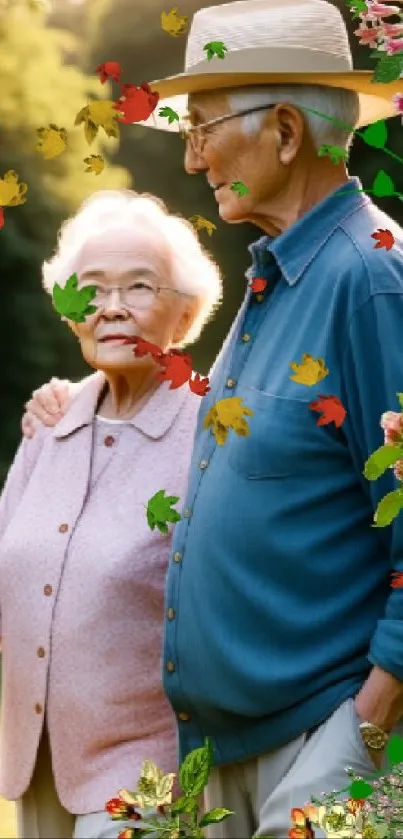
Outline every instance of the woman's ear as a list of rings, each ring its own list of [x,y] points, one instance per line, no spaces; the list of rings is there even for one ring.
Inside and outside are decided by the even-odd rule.
[[[198,308],[196,302],[192,305],[188,306],[182,314],[180,319],[176,327],[172,340],[173,343],[177,343],[182,341],[185,337],[189,330],[197,315],[197,310]]]

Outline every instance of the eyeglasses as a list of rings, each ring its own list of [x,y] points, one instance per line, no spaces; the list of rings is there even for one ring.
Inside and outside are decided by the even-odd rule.
[[[228,120],[241,116],[275,107],[275,103],[269,105],[259,106],[224,115],[192,127],[188,117],[179,124],[180,135],[185,141],[190,143],[193,152],[199,157],[203,152],[208,133],[210,133],[210,129]]]
[[[169,287],[161,286],[157,286],[151,283],[142,281],[135,283],[128,287],[117,286],[103,286],[96,283],[83,283],[78,285],[78,291],[86,287],[97,290],[90,304],[100,308],[104,307],[107,300],[112,291],[117,290],[120,294],[120,299],[125,308],[132,309],[139,311],[151,308],[158,296],[163,290],[180,296],[193,297],[189,294]]]

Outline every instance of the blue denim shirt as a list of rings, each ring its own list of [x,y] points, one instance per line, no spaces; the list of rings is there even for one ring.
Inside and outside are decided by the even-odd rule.
[[[359,179],[352,176],[347,184],[332,193],[277,238],[264,236],[250,247],[254,262],[246,277],[265,276],[269,285],[261,303],[249,289],[211,375],[211,391],[201,402],[188,490],[180,521],[176,527],[167,580],[166,619],[163,665],[163,685],[179,722],[180,761],[208,735],[213,740],[216,765],[246,759],[278,747],[325,720],[346,698],[355,696],[374,663],[403,680],[403,589],[390,588],[390,570],[403,570],[403,513],[388,528],[371,528],[378,500],[398,485],[391,469],[380,479],[369,483],[362,474],[366,459],[384,440],[379,418],[385,410],[400,410],[396,393],[403,390],[403,230],[362,192]],[[216,444],[212,431],[202,429],[204,415],[218,399],[238,395],[254,413],[247,419],[251,433],[245,438],[231,430],[223,447]],[[319,395],[338,395],[348,413],[342,427],[316,425],[320,415],[307,407]],[[323,358],[330,373],[316,385],[309,386],[292,381],[291,362],[300,362],[304,353]],[[391,251],[376,247],[371,234],[379,228],[391,230],[396,240]]]

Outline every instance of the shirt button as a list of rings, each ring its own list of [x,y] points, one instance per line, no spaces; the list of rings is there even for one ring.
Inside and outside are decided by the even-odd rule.
[[[52,587],[50,584],[46,584],[44,587],[44,592],[45,596],[50,596],[52,593]]]
[[[263,301],[264,297],[262,294],[257,294],[256,296],[256,300],[259,304],[260,303]]]
[[[40,714],[42,714],[43,709],[41,704],[40,703],[36,703],[34,707],[35,713],[39,715]]]
[[[37,652],[37,656],[40,658],[44,658],[45,656],[45,649],[42,647],[38,647]]]
[[[251,335],[247,333],[244,333],[244,335],[242,335],[242,339],[241,339],[244,343],[248,343],[251,339]]]
[[[64,533],[68,531],[68,524],[64,523],[59,526],[59,531],[60,533]]]
[[[184,519],[185,518],[190,518],[191,516],[191,510],[189,508],[185,508],[183,512]]]
[[[168,661],[166,665],[166,668],[168,672],[173,673],[175,670],[175,666],[173,662],[172,661]]]
[[[108,447],[110,447],[114,444],[115,440],[115,438],[111,435],[109,435],[105,437],[104,441],[104,445]]]
[[[236,384],[235,380],[229,377],[226,382],[226,387],[232,389],[235,385]]]
[[[179,712],[177,716],[178,716],[178,719],[184,722],[185,722],[190,720],[190,716],[188,713],[184,712]]]
[[[174,562],[178,563],[180,562],[182,558],[182,554],[178,552],[176,552],[173,557]]]
[[[208,461],[206,460],[202,460],[199,465],[200,467],[200,469],[204,470],[208,465]]]
[[[173,620],[175,616],[175,612],[173,608],[171,607],[167,609],[167,617],[169,620]]]

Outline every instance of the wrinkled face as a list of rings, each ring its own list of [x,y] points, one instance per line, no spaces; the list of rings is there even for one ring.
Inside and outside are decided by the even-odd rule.
[[[87,285],[96,285],[101,288],[103,300],[100,306],[95,298],[94,302],[98,307],[96,313],[87,317],[84,323],[68,323],[79,339],[84,358],[95,369],[115,371],[148,367],[151,363],[150,355],[139,359],[134,356],[133,346],[123,344],[125,336],[138,336],[157,345],[164,351],[174,342],[181,340],[189,327],[193,311],[191,298],[174,293],[170,255],[167,246],[159,240],[155,230],[139,225],[139,229],[128,227],[117,227],[89,239],[80,252],[75,267],[79,289]],[[162,286],[169,288],[154,294],[149,289],[156,289]],[[120,286],[124,291],[116,290],[112,286]],[[134,288],[134,298],[139,294],[138,301],[132,300]]]
[[[255,219],[263,210],[265,202],[272,199],[281,188],[285,174],[276,154],[276,122],[271,109],[265,112],[265,122],[259,133],[251,136],[244,135],[241,129],[241,117],[236,117],[208,129],[203,150],[200,156],[195,155],[188,141],[185,156],[185,169],[189,174],[204,171],[209,182],[221,186],[214,193],[218,206],[219,214],[225,221],[235,223]],[[220,91],[189,95],[189,114],[193,125],[203,123],[222,115],[230,113],[230,107],[225,94]],[[229,187],[236,181],[240,181],[248,187],[249,193],[241,197]]]

